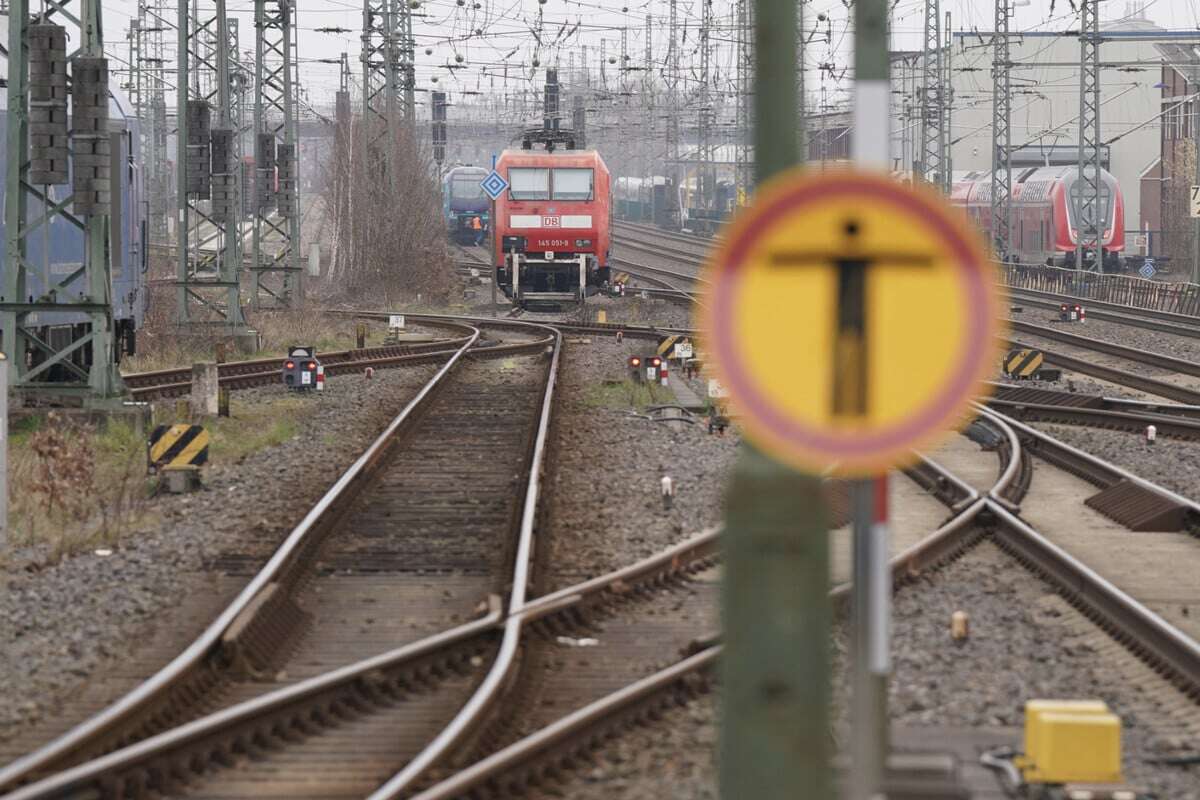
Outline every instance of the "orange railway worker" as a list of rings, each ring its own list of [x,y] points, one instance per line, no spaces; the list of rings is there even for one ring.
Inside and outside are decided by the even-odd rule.
[[[473,216],[471,226],[475,232],[475,245],[478,246],[482,245],[484,236],[483,235],[483,227],[479,216]]]

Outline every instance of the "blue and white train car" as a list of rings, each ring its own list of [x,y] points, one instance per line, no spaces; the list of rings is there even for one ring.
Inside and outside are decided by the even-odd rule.
[[[110,242],[112,258],[112,302],[118,352],[133,353],[136,331],[142,326],[147,306],[147,205],[144,192],[139,127],[135,110],[121,91],[110,67],[109,130],[112,144]],[[27,260],[31,267],[28,295],[38,295],[43,289],[42,273],[47,273],[52,284],[73,273],[83,262],[84,237],[82,229],[68,218],[57,216],[50,225],[34,230],[27,242]],[[0,86],[0,293],[3,289],[7,266],[5,220],[3,210],[6,200],[4,188],[7,177],[7,90]],[[59,348],[76,336],[71,327],[87,322],[86,315],[55,314],[53,319],[38,319],[32,314],[26,321],[28,326],[41,328],[43,335]],[[51,202],[60,202],[70,195],[70,183],[49,187]],[[28,220],[37,220],[44,212],[42,205],[32,200],[28,205]],[[66,285],[67,294],[84,290],[85,276],[81,275]],[[0,16],[0,43],[8,43],[8,16]],[[0,67],[7,76],[7,56],[0,52]]]

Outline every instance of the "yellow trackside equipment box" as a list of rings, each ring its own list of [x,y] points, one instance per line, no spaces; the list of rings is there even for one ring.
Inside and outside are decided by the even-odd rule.
[[[1037,700],[1026,703],[1024,756],[1016,762],[1028,783],[1121,783],[1120,720],[1100,701],[1055,701]]]

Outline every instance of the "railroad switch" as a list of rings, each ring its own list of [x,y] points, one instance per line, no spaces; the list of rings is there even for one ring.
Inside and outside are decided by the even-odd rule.
[[[289,348],[289,354],[284,363],[282,373],[285,386],[289,389],[296,390],[322,390],[324,386],[324,366],[320,364],[315,355],[315,348],[310,346],[297,346]]]

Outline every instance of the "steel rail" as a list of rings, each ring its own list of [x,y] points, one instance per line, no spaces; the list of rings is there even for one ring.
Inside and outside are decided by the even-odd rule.
[[[372,679],[422,658],[434,656],[494,631],[504,615],[497,601],[484,617],[433,635],[385,653],[290,685],[186,723],[46,778],[5,796],[5,800],[45,800],[68,793],[72,796],[91,791],[103,792],[100,784],[119,781],[118,775],[147,763],[171,758],[194,748],[218,750],[230,747],[231,743],[219,741],[219,735],[232,728],[249,727],[266,717],[266,725],[274,725],[280,715],[356,683]],[[234,734],[248,740],[255,734],[251,731]]]
[[[1190,389],[1167,382],[1139,375],[1072,356],[1046,350],[1039,346],[1027,344],[1014,340],[1008,340],[1009,345],[1015,347],[1037,349],[1043,353],[1046,362],[1057,365],[1065,369],[1094,377],[1151,394],[1191,405],[1200,405],[1200,391]]]
[[[448,659],[456,648],[482,641],[501,628],[506,615],[499,597],[492,596],[486,616],[423,639],[220,710],[49,777],[19,790],[4,800],[38,800],[94,790],[102,792],[131,773],[164,773],[164,764],[187,762],[189,754],[227,751],[242,743],[269,737],[290,717],[304,718],[310,705],[324,706],[338,701],[334,698],[354,693],[372,695],[401,677],[392,675],[425,659]],[[688,540],[628,566],[529,602],[521,613],[525,624],[588,605],[601,603],[613,595],[628,596],[635,588],[705,568],[715,558],[718,530],[709,529]],[[133,776],[127,778],[131,785],[143,785]]]
[[[449,349],[430,349],[402,355],[369,355],[363,358],[345,360],[323,365],[327,376],[336,376],[360,371],[368,367],[382,369],[435,362],[453,355],[466,340],[451,340],[438,346]],[[243,372],[218,377],[218,386],[232,390],[279,383],[281,376],[280,362],[284,359],[274,360],[274,366],[258,372]],[[130,392],[135,399],[142,401],[187,395],[191,392],[192,386],[190,379],[185,382],[167,383],[133,388]]]
[[[1012,487],[1023,453],[1019,431],[1026,427],[979,406],[979,416],[1001,431],[1007,442],[1009,460],[997,482],[983,496],[925,458],[920,467],[933,473],[942,472],[966,492],[963,509],[931,536],[891,560],[893,573],[897,580],[931,562],[937,563],[966,546],[954,533],[980,516],[995,529],[992,535],[999,546],[1046,579],[1085,614],[1105,628],[1107,632],[1168,676],[1195,700],[1200,700],[1200,645],[1024,523],[1012,512],[1004,494]],[[417,795],[417,800],[450,800],[483,786],[500,784],[502,777],[529,768],[538,759],[558,752],[570,756],[573,742],[595,728],[631,711],[697,672],[711,669],[717,663],[723,646],[718,644],[573,712]],[[845,602],[849,595],[849,584],[833,589],[834,598]],[[952,548],[945,547],[949,538],[958,539]],[[510,781],[519,787],[524,779],[514,777]]]
[[[990,492],[986,498],[988,509],[998,523],[994,536],[997,544],[1055,584],[1066,598],[1112,635],[1158,669],[1171,675],[1174,683],[1194,701],[1200,701],[1200,644],[1037,531],[1010,511],[999,497]],[[1079,461],[1089,462],[1093,467],[1105,468],[1113,474],[1187,506],[1192,514],[1200,511],[1200,505],[996,412],[975,404],[978,413],[1007,429],[1009,437],[1016,442],[1019,432]]]
[[[1138,412],[1128,412],[1112,409],[1062,405],[1033,403],[995,398],[986,400],[988,407],[1004,412],[1015,419],[1055,423],[1078,424],[1090,427],[1121,430],[1131,432],[1143,432],[1148,425],[1154,425],[1159,435],[1189,440],[1200,439],[1200,420],[1182,418],[1165,414]]]
[[[1119,357],[1134,362],[1192,376],[1200,376],[1200,364],[1190,361],[1130,347],[1100,339],[1095,339],[1056,329],[1015,320],[1009,320],[1008,325],[1013,330],[1102,353]]]
[[[1183,324],[1156,320],[1150,317],[1134,316],[1138,313],[1149,314],[1149,311],[1128,307],[1129,313],[1105,310],[1104,303],[1097,307],[1098,301],[1087,300],[1085,307],[1088,318],[1192,338],[1200,338],[1200,320],[1179,315],[1184,319],[1191,319],[1191,324]],[[1062,302],[1053,299],[1051,294],[1001,285],[1008,294],[1011,300],[1039,308],[1058,310]],[[1171,312],[1158,312],[1166,315]]]
[[[1134,315],[1147,319],[1155,319],[1185,327],[1200,328],[1200,318],[1180,313],[1155,309],[1148,309],[1078,296],[1019,287],[1012,287],[1002,283],[997,285],[1010,292],[1016,292],[1041,298],[1056,299],[1056,306],[1064,299],[1083,305],[1089,314],[1095,313],[1094,309],[1098,308],[1118,314]]]
[[[1122,481],[1135,485],[1187,510],[1188,516],[1200,522],[1200,503],[1138,476],[1118,466],[1072,446],[1000,412],[988,409],[978,403],[973,403],[979,413],[999,422],[1011,429],[1022,438],[1025,451],[1071,473],[1100,488],[1106,488]]]
[[[453,747],[464,739],[499,698],[501,690],[515,668],[524,620],[518,612],[525,605],[535,546],[534,536],[548,436],[562,350],[562,333],[555,330],[555,342],[529,469],[530,478],[527,484],[517,544],[513,577],[508,603],[508,611],[499,652],[486,677],[457,715],[439,732],[437,736],[400,771],[369,796],[369,800],[382,800],[398,797],[450,752]]]
[[[655,339],[671,334],[697,335],[697,330],[678,326],[651,326],[627,325],[620,323],[572,323],[557,321],[545,321],[536,324],[566,332],[584,334],[616,335],[620,333],[625,337]],[[428,314],[409,314],[405,312],[406,316],[420,321],[433,320],[461,321],[476,324],[486,325],[498,321],[490,317]],[[393,312],[385,311],[339,310],[334,309],[324,313],[359,317],[366,319],[385,319]]]
[[[1023,403],[1090,408],[1139,414],[1157,414],[1177,418],[1200,420],[1200,405],[1194,405],[1157,401],[1137,400],[1041,388],[1037,386],[987,381],[993,392],[991,398],[1019,404]]]
[[[645,702],[653,699],[697,673],[714,668],[724,645],[717,644],[650,675],[564,716],[551,724],[483,759],[416,795],[414,800],[446,800],[466,796],[473,790],[527,766],[557,749],[566,748],[586,733]],[[953,509],[953,516],[922,541],[893,557],[890,566],[895,581],[902,584],[911,576],[954,557],[971,543],[962,533],[970,529],[986,506],[986,500],[979,492],[928,459],[923,458],[914,470],[920,477],[919,484],[941,486],[943,493],[942,500]],[[831,598],[844,610],[850,596],[851,585],[843,584],[830,589]],[[573,587],[545,597],[527,607],[531,613],[537,602],[552,604],[569,598]],[[997,480],[998,486],[1003,483],[1020,455],[1019,443]]]
[[[108,732],[160,697],[185,675],[220,647],[222,636],[263,590],[280,575],[311,534],[318,530],[325,516],[356,490],[378,458],[385,452],[395,434],[453,370],[480,335],[477,328],[474,334],[421,389],[387,427],[339,478],[288,535],[268,561],[225,609],[187,648],[151,677],[102,711],[31,753],[18,759],[0,770],[0,788],[12,786]]]
[[[397,360],[391,363],[389,359],[444,351],[448,349],[456,350],[475,334],[472,326],[450,321],[430,320],[427,324],[431,327],[441,327],[461,332],[459,336],[434,341],[327,352],[319,357],[327,369],[350,362],[362,364],[369,360],[380,359],[381,364],[405,362]],[[122,377],[134,396],[140,398],[152,393],[174,391],[186,386],[189,392],[192,366],[141,372],[125,373]],[[270,372],[278,379],[280,366],[287,356],[280,356],[223,362],[217,365],[219,380],[225,382],[235,378],[253,376],[257,378]]]

